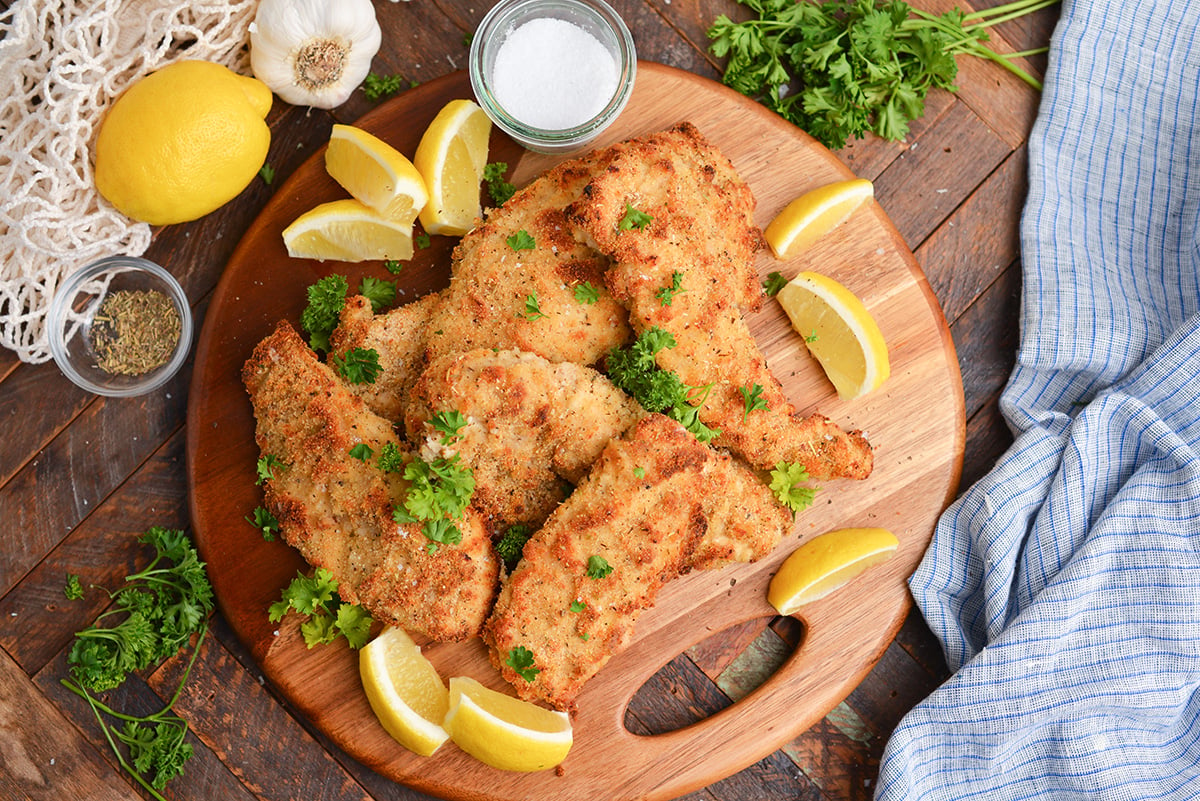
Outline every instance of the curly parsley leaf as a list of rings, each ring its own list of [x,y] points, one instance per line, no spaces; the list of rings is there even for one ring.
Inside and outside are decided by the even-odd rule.
[[[318,280],[307,289],[308,304],[301,315],[300,321],[303,328],[309,335],[309,345],[313,350],[325,352],[329,351],[329,337],[336,326],[349,289],[347,277],[336,274],[332,274]]]
[[[523,553],[524,546],[534,532],[530,525],[521,523],[511,525],[506,529],[495,547],[497,555],[503,562],[510,573],[515,568]]]
[[[63,590],[66,600],[81,600],[84,596],[84,590],[81,583],[80,577],[76,574],[68,573],[65,585]]]
[[[506,242],[511,249],[516,252],[524,250],[531,250],[536,248],[536,243],[533,237],[526,230],[522,229],[506,238]]]
[[[537,674],[541,672],[539,668],[535,667],[534,654],[524,646],[516,646],[508,652],[505,664],[512,668],[519,676],[529,682],[533,682],[536,678]]]
[[[762,396],[764,389],[762,385],[755,383],[749,387],[744,386],[738,388],[744,402],[744,413],[743,420],[745,421],[750,413],[757,410],[768,410],[768,405],[766,401]]]
[[[377,465],[379,469],[386,473],[391,472],[403,472],[405,465],[404,453],[396,443],[392,442],[387,442],[381,447],[377,461]]]
[[[618,230],[628,231],[632,229],[643,230],[653,221],[653,217],[650,215],[637,209],[630,204],[626,203],[624,214],[618,223]]]
[[[540,309],[540,303],[536,293],[527,296],[525,302],[523,314],[518,315],[531,322],[540,319],[547,317]]]
[[[787,285],[788,281],[779,271],[774,271],[769,273],[766,279],[763,283],[765,293],[770,297],[775,297],[783,287]]]
[[[385,308],[395,302],[397,294],[397,288],[395,282],[369,276],[365,276],[361,281],[358,291],[360,295],[364,296],[370,301],[373,312],[377,314]]]
[[[451,410],[432,414],[431,423],[434,429],[442,434],[441,444],[450,444],[458,438],[460,430],[467,425],[467,419],[458,410]]]
[[[362,607],[344,602],[337,594],[338,582],[327,568],[317,568],[310,577],[300,573],[281,591],[281,600],[269,606],[268,615],[270,622],[281,622],[290,611],[306,617],[299,627],[308,648],[333,642],[340,636],[345,636],[351,648],[357,649],[365,645],[372,621],[370,615]]]
[[[609,564],[605,558],[599,555],[590,555],[587,561],[586,574],[588,578],[597,579],[602,579],[608,577],[613,571],[613,567]]]
[[[769,487],[779,502],[795,513],[809,507],[813,502],[817,488],[799,485],[809,479],[809,475],[802,464],[780,461],[770,473],[770,479]]]
[[[671,285],[662,287],[657,291],[656,296],[659,300],[661,306],[671,306],[673,300],[676,295],[684,291],[682,285],[683,274],[677,270],[672,273],[672,281]]]
[[[720,14],[708,31],[711,53],[727,60],[723,73],[723,83],[769,107],[834,150],[843,147],[847,140],[872,132],[886,139],[901,140],[907,135],[909,122],[923,115],[926,95],[931,87],[955,91],[956,54],[968,54],[993,60],[1039,90],[1040,83],[1014,63],[1014,56],[998,54],[985,46],[988,26],[1048,7],[1058,0],[1019,0],[968,14],[956,8],[939,16],[911,7],[901,0],[737,0],[758,15],[740,23]]]
[[[330,360],[336,372],[350,384],[374,384],[382,370],[379,361],[379,353],[373,348],[355,347],[348,350],[344,355],[332,354]]]
[[[265,454],[257,460],[256,465],[257,480],[255,484],[260,485],[266,481],[271,480],[275,477],[275,470],[286,470],[289,466],[280,460],[273,454]]]
[[[371,101],[377,101],[389,96],[396,94],[405,88],[405,83],[409,84],[408,89],[417,86],[416,81],[408,81],[400,74],[382,75],[374,73],[368,73],[361,86],[365,97]]]
[[[711,386],[692,387],[683,383],[677,373],[659,368],[656,359],[657,351],[675,346],[675,338],[668,332],[656,326],[643,331],[634,343],[626,347],[613,349],[606,356],[605,369],[610,380],[640,403],[647,411],[663,413],[679,422],[702,442],[711,442],[721,431],[706,426],[698,416]]]
[[[489,195],[497,205],[503,205],[515,192],[515,186],[504,179],[504,175],[509,165],[505,162],[494,162],[485,165],[483,176]]]
[[[588,281],[585,281],[575,285],[573,291],[574,299],[579,303],[587,305],[595,304],[599,299],[599,289]]]
[[[261,531],[264,540],[269,541],[275,541],[275,532],[279,531],[280,525],[276,517],[267,509],[260,505],[255,508],[252,514],[245,517],[246,520],[257,529]]]

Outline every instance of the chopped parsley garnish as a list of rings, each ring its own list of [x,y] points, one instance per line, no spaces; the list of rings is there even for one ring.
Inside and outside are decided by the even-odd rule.
[[[745,421],[750,413],[757,410],[767,410],[768,406],[766,401],[762,396],[764,389],[762,385],[755,383],[749,387],[739,387],[739,393],[742,395],[744,403],[744,413],[743,420]]]
[[[645,469],[639,466],[634,468],[633,472],[636,478],[641,479],[645,478]]]
[[[519,676],[529,682],[533,682],[540,670],[534,666],[534,657],[532,652],[524,646],[516,646],[508,652],[505,664],[512,668]]]
[[[391,274],[396,275],[400,273],[403,267],[402,263],[396,260],[390,259],[386,259],[383,263],[384,268]]]
[[[809,475],[802,464],[780,461],[770,473],[771,480],[769,486],[778,501],[795,513],[810,506],[813,502],[817,488],[802,486],[798,485],[809,479]]]
[[[257,478],[256,485],[261,485],[266,481],[274,479],[276,470],[286,470],[289,466],[280,460],[273,454],[266,454],[258,459],[256,463],[256,468]]]
[[[649,412],[660,412],[679,422],[702,442],[710,442],[721,432],[705,425],[699,418],[699,411],[712,386],[694,387],[684,384],[677,373],[659,368],[655,357],[659,350],[676,346],[674,337],[668,332],[656,326],[643,331],[632,345],[622,348],[615,348],[608,353],[605,363],[607,374],[614,384],[632,396]],[[693,397],[696,392],[701,393],[699,398]]]
[[[524,311],[520,316],[531,322],[546,316],[541,310],[539,301],[535,292],[527,296],[525,302]]]
[[[676,295],[684,291],[682,285],[683,274],[678,271],[674,271],[672,275],[672,282],[670,286],[664,286],[657,291],[656,296],[659,300],[661,306],[671,306],[673,300]]]
[[[414,239],[414,243],[418,249],[428,248],[431,243],[431,236],[426,232],[422,231],[415,234],[413,238]]]
[[[627,231],[635,228],[640,231],[652,222],[653,218],[652,216],[637,209],[628,203],[626,203],[624,214],[618,223],[618,229]]]
[[[522,523],[517,523],[509,526],[496,544],[495,548],[497,555],[503,562],[510,573],[514,569],[522,556],[524,546],[534,532],[530,525]]]
[[[771,297],[775,297],[782,288],[787,285],[788,281],[779,271],[774,271],[769,273],[766,279],[763,283],[763,287],[766,294]]]
[[[535,249],[536,245],[534,238],[526,230],[522,229],[506,238],[506,242],[511,249],[516,252]]]
[[[432,416],[431,421],[433,428],[443,435],[441,439],[441,444],[449,444],[459,437],[457,432],[467,424],[466,418],[456,410],[437,412]]]
[[[592,555],[588,557],[586,572],[587,577],[594,579],[602,579],[608,577],[613,571],[613,567],[601,555]]]
[[[384,308],[395,302],[397,291],[395,282],[369,276],[365,276],[360,283],[359,294],[368,298],[371,304],[373,312],[377,314]]]
[[[585,281],[575,285],[573,290],[574,298],[578,303],[590,305],[599,301],[599,289],[588,281]]]
[[[582,612],[587,608],[587,604],[582,601],[577,599],[571,603],[569,608],[572,613],[578,613]]]
[[[818,340],[818,336],[815,329],[808,335],[804,336],[804,341],[807,343],[813,343]]]
[[[279,531],[280,525],[277,519],[271,511],[261,506],[257,506],[252,513],[244,518],[256,528],[261,531],[264,540],[269,541],[275,541],[275,532]]]
[[[335,354],[331,355],[330,360],[335,369],[349,384],[373,384],[382,370],[379,361],[378,352],[372,348],[355,347],[350,349],[342,356]]]
[[[393,442],[385,442],[381,449],[377,461],[377,466],[384,472],[402,472],[405,466],[404,456],[403,452],[397,444]]]
[[[515,187],[504,179],[504,174],[508,167],[507,162],[496,162],[485,165],[483,176],[489,195],[497,205],[503,205],[515,192]]]
[[[84,592],[80,578],[77,574],[68,573],[66,582],[63,589],[64,595],[67,600],[78,600],[84,598]]]
[[[333,642],[340,636],[345,636],[352,649],[362,648],[368,641],[372,618],[362,607],[344,602],[337,594],[338,582],[326,568],[317,568],[311,578],[299,573],[281,593],[281,600],[269,606],[268,615],[271,622],[279,622],[292,610],[307,618],[301,625],[301,630],[308,648]]]
[[[332,274],[317,281],[307,289],[308,304],[300,316],[301,325],[309,335],[309,344],[312,349],[318,351],[328,351],[330,335],[338,323],[338,319],[346,299],[349,287],[347,278],[337,274]]]
[[[403,476],[410,484],[402,506],[393,510],[393,518],[400,523],[422,523],[422,531],[428,540],[427,549],[433,554],[438,544],[459,544],[463,535],[453,521],[461,518],[475,489],[475,479],[469,467],[461,463],[460,457],[456,454],[450,458],[439,457],[430,462],[414,458],[404,467]]]
[[[258,175],[266,185],[270,185],[273,181],[276,174],[275,169],[268,163],[264,163],[258,172]]]
[[[349,455],[354,458],[364,462],[371,460],[374,456],[374,450],[366,443],[358,443],[348,450]]]
[[[365,97],[371,101],[377,101],[385,97],[396,94],[404,88],[405,80],[400,74],[382,75],[371,73],[366,76],[361,86]],[[409,88],[415,87],[417,82],[409,82]]]

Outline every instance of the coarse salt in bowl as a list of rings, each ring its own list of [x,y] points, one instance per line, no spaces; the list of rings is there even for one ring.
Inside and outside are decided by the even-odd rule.
[[[162,386],[176,374],[189,355],[193,334],[193,322],[188,300],[178,281],[162,267],[143,258],[116,256],[96,261],[69,275],[55,293],[47,313],[46,324],[49,347],[54,361],[70,380],[87,391],[104,396],[123,397],[142,395]]]
[[[636,74],[636,55],[632,37],[622,18],[603,0],[501,0],[484,18],[471,42],[469,75],[477,101],[496,125],[525,148],[542,153],[565,153],[578,150],[593,140],[618,117],[631,96]]]

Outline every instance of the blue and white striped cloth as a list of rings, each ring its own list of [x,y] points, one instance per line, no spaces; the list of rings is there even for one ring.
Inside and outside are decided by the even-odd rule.
[[[1200,0],[1066,0],[1053,38],[1045,92],[1029,145],[1030,183],[1021,232],[1024,282],[1018,362],[1000,404],[1017,440],[989,475],[965,492],[940,520],[931,547],[909,584],[924,616],[943,644],[952,677],[903,719],[886,747],[876,790],[877,801],[1200,799]]]

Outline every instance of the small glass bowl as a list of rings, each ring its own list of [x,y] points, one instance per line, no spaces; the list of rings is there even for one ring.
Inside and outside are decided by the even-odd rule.
[[[543,153],[566,153],[580,149],[593,140],[617,118],[628,102],[635,82],[637,60],[632,36],[620,15],[603,0],[501,0],[484,17],[472,40],[469,61],[469,72],[472,88],[479,104],[496,125],[518,143],[530,150]],[[618,69],[616,90],[611,98],[595,116],[573,127],[556,129],[540,128],[522,121],[503,107],[497,97],[493,78],[497,56],[506,39],[524,23],[545,18],[564,20],[591,34],[611,55]],[[554,76],[538,75],[536,81],[546,81]]]
[[[193,322],[187,298],[178,281],[162,267],[142,258],[118,256],[96,261],[69,275],[52,298],[46,321],[49,346],[54,360],[64,374],[79,387],[98,395],[124,397],[142,395],[160,387],[173,377],[187,359],[193,335]],[[133,374],[110,372],[99,366],[100,357],[93,346],[93,319],[106,298],[117,291],[157,291],[169,298],[179,318],[179,335],[172,351],[163,363],[144,372]]]

